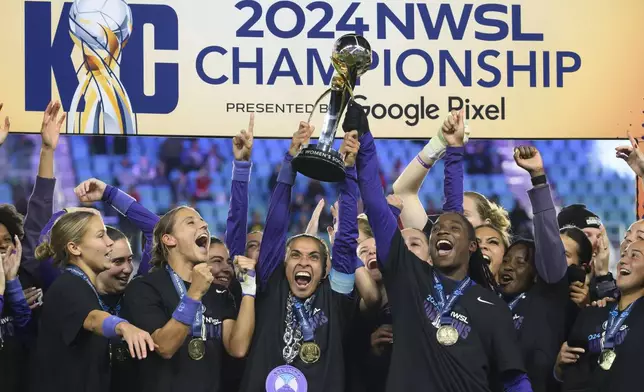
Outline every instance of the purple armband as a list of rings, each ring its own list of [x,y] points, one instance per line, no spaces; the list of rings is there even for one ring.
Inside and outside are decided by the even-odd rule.
[[[184,295],[172,315],[172,318],[185,325],[191,326],[194,322],[197,312],[201,307],[202,303],[191,298],[186,295]]]
[[[123,322],[127,322],[127,320],[120,318],[116,316],[109,316],[103,321],[102,328],[103,332],[103,336],[109,339],[116,338],[118,335],[116,331],[116,326]]]
[[[421,155],[417,155],[416,158],[416,159],[424,168],[429,170],[431,169],[431,165],[430,165],[423,160],[420,156]]]

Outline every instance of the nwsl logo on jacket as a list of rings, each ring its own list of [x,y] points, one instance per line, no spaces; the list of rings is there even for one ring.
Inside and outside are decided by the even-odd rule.
[[[450,320],[451,325],[459,332],[459,338],[466,339],[471,331],[471,326],[469,326],[469,322],[467,316],[457,312],[451,311],[449,315],[444,317]],[[425,300],[424,305],[426,316],[431,324],[439,315],[438,309],[433,305],[429,297]]]
[[[222,340],[222,321],[218,319],[205,316],[204,321],[206,324],[206,334],[208,338],[213,338],[217,340]]]
[[[320,327],[328,323],[328,319],[325,314],[322,310],[318,308],[314,308],[312,316],[309,318],[309,322],[313,330],[315,330]]]

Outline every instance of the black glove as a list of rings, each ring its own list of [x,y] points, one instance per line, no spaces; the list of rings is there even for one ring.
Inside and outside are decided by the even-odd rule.
[[[343,124],[343,128],[344,132],[358,131],[358,136],[360,137],[369,131],[368,119],[364,110],[364,108],[353,100],[351,100],[348,105],[345,117]]]

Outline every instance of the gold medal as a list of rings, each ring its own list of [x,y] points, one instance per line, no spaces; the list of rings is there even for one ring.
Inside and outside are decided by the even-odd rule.
[[[602,369],[607,371],[610,370],[617,356],[614,350],[610,350],[606,349],[601,352],[601,353],[598,361],[599,365]]]
[[[311,364],[316,362],[320,359],[321,353],[320,347],[314,342],[306,342],[301,345],[300,351],[300,359],[307,364]]]
[[[205,356],[206,346],[204,341],[198,338],[194,338],[189,342],[188,349],[188,353],[191,359],[196,360],[201,360]]]
[[[441,345],[446,346],[452,346],[458,341],[459,337],[458,331],[454,327],[450,325],[443,325],[438,328],[436,335],[437,340]]]

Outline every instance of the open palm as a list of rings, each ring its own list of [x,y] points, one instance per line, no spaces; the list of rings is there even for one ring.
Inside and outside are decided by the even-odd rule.
[[[44,148],[55,150],[57,146],[60,134],[60,129],[66,118],[66,114],[61,112],[61,106],[60,102],[51,101],[48,106],[43,116],[43,120],[41,128],[41,132],[42,144]]]

